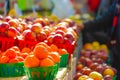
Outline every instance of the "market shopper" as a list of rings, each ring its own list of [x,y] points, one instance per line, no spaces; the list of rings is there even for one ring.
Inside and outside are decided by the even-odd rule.
[[[86,37],[84,37],[85,33],[84,35],[84,32],[88,31],[93,32],[97,30],[98,30],[102,29],[100,30],[106,29],[106,34],[109,36],[107,36],[102,39],[106,39],[106,41],[110,49],[111,54],[110,52],[111,57],[110,55],[111,61],[111,66],[117,69],[117,73],[116,76],[117,74],[117,79],[115,80],[120,80],[120,63],[119,65],[120,59],[120,19],[119,21],[120,17],[120,0],[114,0],[109,10],[102,16],[91,21],[84,22],[83,24],[80,24],[80,30],[83,29],[82,32],[83,32],[83,42],[85,43],[88,41],[85,41]]]

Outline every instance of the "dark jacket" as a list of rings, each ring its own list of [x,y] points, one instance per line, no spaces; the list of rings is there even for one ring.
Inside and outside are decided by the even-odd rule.
[[[83,37],[84,41],[83,39],[84,43],[86,42],[90,42],[94,40],[95,39],[92,39],[89,33],[87,35],[87,32],[90,32],[93,36],[97,37],[97,36],[101,39],[100,43],[102,40],[102,38],[105,38],[103,42],[103,43],[109,38],[111,30],[113,20],[115,9],[115,5],[116,4],[115,0],[109,9],[108,12],[107,12],[102,16],[90,21],[86,22],[84,22],[84,26],[85,26],[82,32],[83,32]],[[105,34],[101,34],[101,32],[99,35],[98,31],[101,31],[99,30],[104,31]],[[87,41],[87,39],[89,40],[91,41]]]
[[[107,12],[102,16],[98,18],[94,19],[96,20],[85,22],[84,24],[85,28],[84,26],[85,30],[89,30],[87,31],[92,30],[90,31],[95,30],[96,30],[100,28],[103,28],[103,30],[106,26],[106,28],[110,28],[112,25],[112,23],[114,15],[115,6],[115,2],[113,2],[113,3],[108,12]],[[91,30],[91,28],[92,28],[92,29]]]

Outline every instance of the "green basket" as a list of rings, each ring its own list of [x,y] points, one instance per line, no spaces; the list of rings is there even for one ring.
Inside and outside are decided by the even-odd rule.
[[[60,61],[60,67],[66,67],[68,63],[69,54],[63,54],[62,56],[61,54]]]
[[[29,68],[25,68],[25,71],[28,78],[28,80],[54,80],[55,77],[57,72],[57,67],[59,67],[55,64],[54,66],[45,67],[41,67]]]
[[[21,76],[25,75],[24,66],[23,62],[18,62],[20,63],[12,63],[4,64],[0,64],[0,77],[14,77]]]
[[[112,80],[116,80],[116,76],[117,78],[116,74],[112,79]]]

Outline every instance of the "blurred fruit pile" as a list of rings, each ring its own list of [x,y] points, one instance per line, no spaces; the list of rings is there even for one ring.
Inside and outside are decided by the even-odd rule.
[[[49,17],[33,18],[14,18],[10,16],[5,16],[7,17],[0,16],[0,36],[4,38],[4,37],[9,38],[10,38],[14,39],[16,43],[14,44],[17,45],[19,47],[18,45],[22,44],[23,45],[22,42],[20,43],[19,41],[23,41],[28,42],[26,41],[31,41],[30,43],[35,43],[34,45],[34,47],[36,43],[40,42],[44,42],[48,44],[49,45],[54,44],[59,48],[63,48],[69,51],[67,52],[71,54],[72,54],[74,50],[75,46],[78,36],[77,30],[78,30],[76,26],[78,25],[72,20],[68,18],[67,19],[57,20],[57,18],[52,16],[53,17]],[[27,43],[29,44],[29,42]],[[22,46],[24,47],[26,46],[24,46]]]
[[[99,42],[95,41],[91,42],[93,43],[88,43],[84,44],[83,48],[80,53],[80,58],[79,56],[78,62],[76,66],[76,73],[74,77],[74,80],[112,80],[115,76],[117,71],[116,70],[116,69],[107,64],[106,61],[108,60],[109,52],[108,47],[104,44],[100,44]]]

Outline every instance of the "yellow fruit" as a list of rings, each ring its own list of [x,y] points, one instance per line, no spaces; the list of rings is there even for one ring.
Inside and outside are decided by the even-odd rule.
[[[115,74],[113,70],[108,68],[109,69],[105,69],[103,73],[104,76],[109,75],[110,75],[112,78]]]
[[[79,77],[78,80],[87,80],[89,77],[87,75],[83,75]]]
[[[102,44],[101,46],[100,44],[100,50],[104,50],[106,53],[110,53],[109,52],[108,48],[106,44]]]
[[[103,76],[99,73],[95,71],[94,71],[90,73],[89,76],[91,78],[95,80],[102,80],[103,78]]]

